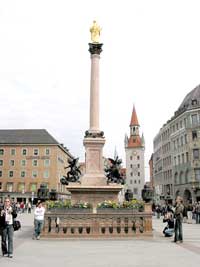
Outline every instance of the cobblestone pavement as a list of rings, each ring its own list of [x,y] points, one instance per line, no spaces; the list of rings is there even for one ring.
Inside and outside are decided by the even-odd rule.
[[[15,232],[14,245],[14,257],[11,259],[0,256],[0,267],[22,267],[43,266],[54,267],[58,266],[73,267],[120,267],[167,267],[184,267],[188,266],[195,267],[200,266],[200,225],[184,223],[183,227],[184,233],[184,244],[176,244],[172,242],[173,238],[166,238],[161,234],[164,227],[161,219],[153,218],[153,237],[149,238],[126,240],[46,240],[32,240],[33,226],[33,214],[21,214],[17,217],[22,221],[22,230]]]

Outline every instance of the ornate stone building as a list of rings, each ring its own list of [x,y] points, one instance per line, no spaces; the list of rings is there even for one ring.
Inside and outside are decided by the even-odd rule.
[[[188,94],[187,94],[183,101],[174,115],[160,130],[156,137],[154,139],[154,154],[153,156],[155,189],[158,196],[164,197],[171,196],[175,199],[177,195],[182,196],[185,202],[194,201],[200,201],[200,86],[198,86]]]
[[[135,106],[133,106],[133,108],[130,125],[130,136],[129,138],[126,134],[125,138],[125,142],[126,164],[126,185],[127,189],[130,189],[133,193],[133,197],[137,199],[141,199],[141,190],[143,189],[145,180],[144,156],[145,144],[143,135],[141,136],[140,137],[139,129],[140,127],[137,116]]]
[[[61,185],[60,180],[61,176],[66,175],[66,170],[63,168],[68,165],[67,158],[73,158],[66,147],[59,143],[45,130],[0,130],[0,197],[4,197],[8,195],[16,201],[24,201],[26,202],[37,197],[37,191],[41,184],[45,184],[49,190],[54,189],[59,193],[64,195],[66,192],[65,186]]]

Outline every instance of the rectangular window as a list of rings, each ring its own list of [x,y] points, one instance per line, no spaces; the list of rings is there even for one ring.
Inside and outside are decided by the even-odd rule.
[[[2,190],[2,183],[0,181],[0,190]]]
[[[198,123],[198,121],[197,114],[195,114],[191,116],[192,120],[192,125],[197,125]]]
[[[175,151],[176,149],[176,141],[173,141],[174,149]]]
[[[140,176],[140,172],[138,172],[138,176]]]
[[[25,184],[23,183],[19,183],[18,186],[18,191],[24,193],[25,191]]]
[[[3,166],[3,160],[0,160],[0,166]]]
[[[38,160],[33,160],[32,163],[33,166],[38,166]]]
[[[15,156],[16,154],[16,149],[11,149],[10,153],[11,153],[12,156]]]
[[[24,148],[22,150],[22,155],[25,155],[23,156],[27,155],[27,150],[28,149]]]
[[[138,180],[139,185],[140,184],[140,180]]]
[[[132,184],[132,180],[130,180],[130,184]]]
[[[50,155],[50,150],[51,149],[47,148],[45,150],[45,155]]]
[[[140,168],[140,164],[138,164],[137,167]]]
[[[183,136],[181,136],[181,146],[183,146]]]
[[[9,171],[9,177],[13,177],[14,176],[14,172],[13,171]]]
[[[26,160],[21,160],[21,166],[26,166]]]
[[[130,160],[132,160],[132,156],[130,156]]]
[[[0,155],[4,155],[4,149],[0,149]]]
[[[178,165],[180,165],[180,155],[178,155]]]
[[[186,118],[184,118],[184,125],[186,129],[187,123]]]
[[[198,181],[200,181],[200,169],[194,169],[195,173],[195,179]]]
[[[176,167],[177,164],[176,159],[176,155],[174,158],[174,164]]]
[[[189,162],[189,154],[190,153],[186,152],[186,162]]]
[[[187,144],[187,134],[185,134],[185,144]]]
[[[134,184],[137,184],[137,180],[134,180]]]
[[[138,188],[133,188],[133,192],[134,194],[138,194]]]
[[[50,171],[46,170],[44,172],[44,178],[49,178],[49,172]]]
[[[131,171],[130,176],[133,176],[133,173]]]
[[[137,160],[140,160],[140,156],[137,156]]]
[[[37,188],[37,184],[33,183],[31,184],[30,185],[30,191],[32,192],[36,192]]]
[[[37,178],[38,174],[38,172],[34,170],[33,172],[32,170],[32,176],[33,178]]]
[[[132,166],[134,165],[130,164],[130,168],[134,167]]]
[[[33,154],[35,156],[39,155],[39,149],[34,149]]]
[[[14,160],[10,160],[10,166],[14,166],[15,165],[15,161]]]
[[[50,160],[49,159],[45,159],[44,161],[44,165],[45,167],[49,167],[50,165]]]
[[[183,165],[185,160],[184,159],[184,154],[182,154],[182,163]]]
[[[179,138],[177,138],[177,147],[179,147]]]
[[[2,177],[2,170],[0,170],[0,177]]]
[[[195,159],[199,159],[199,149],[193,149],[193,158]]]
[[[13,183],[7,183],[7,184],[6,188],[8,192],[12,192],[13,190]]]
[[[197,132],[196,131],[192,131],[192,140],[196,140],[197,138]]]
[[[26,175],[25,171],[21,171],[21,176],[23,179]]]

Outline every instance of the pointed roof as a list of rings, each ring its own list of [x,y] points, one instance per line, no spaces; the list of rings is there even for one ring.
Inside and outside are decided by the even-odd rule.
[[[135,125],[139,126],[139,124],[136,111],[135,106],[134,104],[133,107],[132,115],[131,119],[130,126],[135,126]]]

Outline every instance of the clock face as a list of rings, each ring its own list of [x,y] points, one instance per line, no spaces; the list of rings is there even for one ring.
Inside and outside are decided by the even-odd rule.
[[[136,156],[137,154],[136,150],[135,152],[134,150],[133,155]]]

